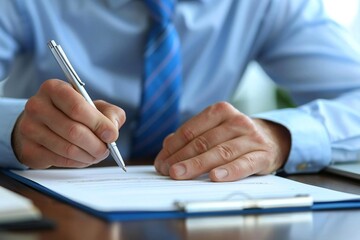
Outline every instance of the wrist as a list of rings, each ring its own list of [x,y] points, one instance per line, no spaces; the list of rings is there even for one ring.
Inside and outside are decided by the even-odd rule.
[[[284,126],[280,124],[271,121],[260,119],[254,119],[254,120],[265,132],[265,134],[269,136],[270,140],[274,143],[275,147],[274,146],[275,156],[275,160],[272,167],[273,169],[271,170],[275,171],[283,167],[285,164],[289,156],[291,147],[291,135],[289,130]]]

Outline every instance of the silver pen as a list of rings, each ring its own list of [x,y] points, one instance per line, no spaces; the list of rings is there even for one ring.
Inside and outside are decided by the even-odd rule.
[[[68,80],[75,90],[79,92],[86,100],[89,104],[96,108],[95,105],[86,91],[84,87],[85,83],[81,81],[81,80],[73,68],[66,55],[60,45],[57,45],[55,41],[51,39],[48,43],[49,48],[66,76]],[[109,143],[107,145],[109,149],[112,156],[118,165],[120,167],[126,172],[125,164],[115,142]]]

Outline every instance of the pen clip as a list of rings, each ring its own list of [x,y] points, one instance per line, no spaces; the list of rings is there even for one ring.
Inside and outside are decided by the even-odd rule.
[[[51,51],[52,51],[55,53],[54,55],[60,66],[66,68],[71,75],[72,73],[74,79],[81,85],[79,86],[85,86],[85,83],[81,81],[81,80],[73,68],[65,53],[60,45],[56,44],[57,43],[53,40],[52,40],[48,42],[48,45]],[[72,79],[70,78],[69,78],[70,80]]]
[[[174,204],[181,210],[189,213],[212,212],[235,211],[243,210],[248,209],[265,209],[278,208],[301,207],[311,207],[313,204],[313,200],[311,196],[307,195],[295,195],[297,196],[289,197],[267,198],[248,199],[234,200],[206,201],[178,201]]]

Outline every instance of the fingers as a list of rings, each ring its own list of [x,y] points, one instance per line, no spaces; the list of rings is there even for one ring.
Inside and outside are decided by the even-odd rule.
[[[63,156],[68,157],[69,152],[73,151],[77,148],[83,149],[86,154],[88,159],[92,158],[95,160],[100,158],[105,155],[107,148],[105,144],[88,128],[84,125],[72,120],[62,112],[43,101],[41,98],[34,97],[28,101],[25,108],[26,110],[25,114],[30,116],[30,118],[24,120],[21,133],[41,145],[47,146],[54,151],[59,153],[59,148],[63,148],[68,151],[61,151]],[[80,150],[74,156],[79,160],[85,158]],[[45,125],[49,130],[45,132],[44,127]],[[51,143],[49,139],[55,139]],[[59,143],[64,142],[62,147]],[[55,135],[59,136],[57,138],[53,137]],[[40,133],[44,133],[42,137]],[[61,139],[65,139],[62,142]]]
[[[243,114],[240,113],[229,104],[227,103],[219,103],[204,110],[204,111],[187,122],[182,126],[172,135],[165,139],[163,146],[163,148],[155,159],[155,166],[158,171],[164,175],[168,175],[168,168],[175,163],[197,156],[207,151],[221,143],[231,140],[236,137],[247,135],[247,132],[253,131],[254,127],[249,118]]]
[[[91,164],[88,164],[77,161],[60,156],[48,150],[42,146],[34,143],[35,142],[25,140],[21,158],[21,162],[26,165],[34,169],[43,169],[51,167],[51,166],[75,168],[80,168],[89,166]]]
[[[175,179],[192,179],[209,172],[213,174],[209,175],[212,180],[219,181],[231,181],[235,179],[240,179],[256,173],[261,169],[267,165],[265,159],[254,159],[257,153],[261,151],[261,145],[250,140],[246,137],[240,137],[218,145],[202,154],[174,164],[169,169],[169,175]],[[222,174],[220,169],[227,170],[228,174]],[[247,161],[252,160],[254,161]]]
[[[53,105],[67,116],[73,120],[81,123],[89,128],[97,136],[103,141],[107,143],[113,142],[117,139],[118,135],[118,130],[116,126],[113,122],[92,106],[86,102],[84,98],[72,88],[72,86],[62,81],[53,81],[49,84],[43,84],[40,90],[40,94],[44,94],[44,95],[49,97]],[[53,93],[50,95],[47,93]]]
[[[118,136],[118,131],[125,121],[125,115],[124,111],[117,107],[103,101],[95,101],[96,109],[92,106],[68,84],[59,80],[48,80],[41,87],[37,94],[29,99],[22,114],[15,125],[12,137],[12,141],[15,154],[21,162],[32,168],[45,168],[51,166],[74,167],[84,167],[99,162],[108,156],[109,152],[105,143],[109,143],[115,141]],[[34,148],[33,154],[29,149],[29,145]]]
[[[172,141],[164,142],[167,143],[165,151],[159,153],[159,159],[165,158],[172,154],[176,152],[190,142],[205,132],[217,126],[227,119],[234,113],[235,109],[229,104],[225,102],[223,102],[215,105],[211,106],[206,109],[200,114],[196,116],[187,122],[177,130],[171,140]]]
[[[208,152],[212,154],[215,151],[215,153],[219,150],[226,148],[226,144],[231,145],[240,142],[239,140],[233,141],[227,143],[225,142],[238,137],[246,135],[253,127],[246,121],[250,121],[244,116],[242,115],[238,117],[234,117],[229,120],[224,121],[221,125],[217,125],[216,127],[205,132],[201,135],[197,136],[190,142],[179,150],[172,154],[164,151],[160,152],[155,165],[162,174],[168,175],[168,167],[172,165],[185,159],[189,159],[193,157],[198,156],[203,153]],[[172,141],[176,136],[171,134],[164,142],[164,149],[170,148]],[[232,147],[235,149],[243,149],[244,144]],[[162,164],[161,162],[166,159],[167,164]],[[247,146],[248,141],[243,141]],[[226,143],[224,145],[218,145],[222,143]],[[214,151],[211,148],[216,147]],[[237,126],[247,126],[245,127],[239,127]],[[254,143],[251,147],[255,147]],[[169,154],[168,157],[164,155]]]
[[[229,103],[219,103],[206,109],[202,112],[191,119],[180,127],[176,132],[165,139],[163,144],[163,148],[159,153],[155,160],[155,168],[161,173],[167,175],[168,166],[176,162],[195,155],[195,152],[201,153],[204,148],[208,148],[214,146],[216,142],[220,142],[220,139],[216,141],[217,136],[225,137],[221,135],[229,133],[228,130],[219,134],[216,132],[210,136],[208,134],[202,138],[201,135],[210,130],[218,126],[232,115],[235,110]],[[193,143],[193,151],[189,146],[181,152],[177,152],[191,142]],[[190,151],[193,153],[186,153],[186,151]]]
[[[232,181],[242,179],[255,174],[260,174],[258,169],[263,169],[268,163],[267,159],[266,152],[254,151],[237,158],[227,164],[221,166],[214,169],[209,172],[209,178],[213,181],[217,182]]]
[[[163,148],[156,158],[155,162],[155,166],[158,172],[164,175],[168,175],[174,179],[192,179],[208,172],[211,181],[234,181],[255,174],[267,174],[279,168],[284,162],[287,157],[287,152],[290,147],[288,143],[281,145],[283,141],[290,142],[290,136],[287,130],[280,125],[272,126],[272,124],[265,121],[253,119],[239,112],[230,105],[225,103],[218,103],[204,111],[186,123],[173,134],[169,135],[164,141]],[[284,151],[280,148],[284,146]]]
[[[98,160],[102,160],[108,156],[109,152],[103,143],[94,146],[90,154],[81,148],[80,146],[65,140],[65,139],[51,131],[47,126],[41,125],[37,122],[28,121],[23,123],[20,131],[23,136],[30,140],[47,149],[51,149],[54,153],[63,157],[84,163],[89,165],[98,162]]]

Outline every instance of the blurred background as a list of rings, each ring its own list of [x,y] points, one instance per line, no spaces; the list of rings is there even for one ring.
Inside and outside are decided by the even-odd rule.
[[[291,106],[291,102],[285,93],[276,88],[274,84],[258,65],[255,62],[250,64],[245,73],[244,79],[239,86],[234,96],[232,101],[235,106],[243,112],[250,115],[259,112],[270,110],[287,106]],[[360,44],[360,0],[322,0],[324,4],[325,9],[328,13],[330,17],[343,26],[351,33]],[[262,96],[261,102],[258,100],[258,96]]]

